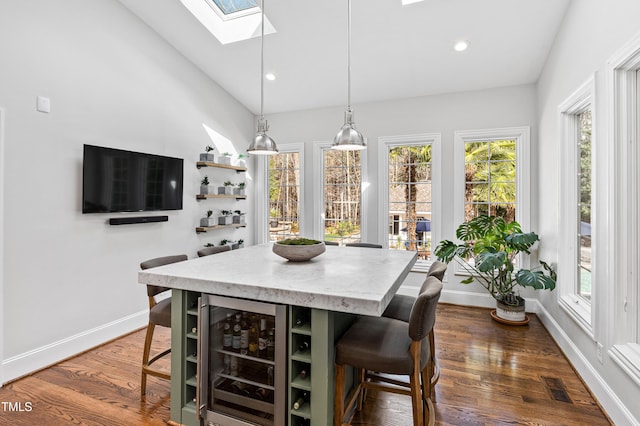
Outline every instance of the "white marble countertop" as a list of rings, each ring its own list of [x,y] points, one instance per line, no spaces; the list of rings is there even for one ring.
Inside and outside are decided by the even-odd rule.
[[[367,248],[327,246],[325,253],[307,262],[290,262],[272,253],[271,244],[262,244],[163,266],[139,272],[139,283],[227,296],[364,315],[380,316],[408,274],[417,257],[417,252]]]

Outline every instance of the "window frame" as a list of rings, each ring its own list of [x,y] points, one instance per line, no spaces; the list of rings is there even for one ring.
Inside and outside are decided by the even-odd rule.
[[[468,142],[506,140],[513,139],[516,143],[516,211],[515,220],[521,225],[523,230],[531,230],[531,222],[530,203],[531,197],[530,126],[519,126],[517,127],[496,128],[460,131],[454,131],[454,189],[455,193],[453,219],[454,229],[465,220],[464,212],[465,206],[465,147]],[[466,276],[470,274],[454,261],[451,265],[455,275]],[[523,267],[529,267],[529,259],[523,256],[517,263]],[[536,251],[535,245],[531,253]],[[451,237],[455,241],[455,234]]]
[[[255,200],[254,209],[254,213],[256,218],[254,238],[257,244],[269,243],[269,229],[268,222],[270,217],[269,212],[270,205],[269,192],[269,156],[253,156],[256,165],[255,182],[255,189],[253,196]],[[279,144],[278,149],[279,153],[299,153],[300,168],[299,175],[300,181],[299,185],[300,189],[299,200],[299,227],[301,236],[306,231],[305,224],[304,194],[305,190],[305,143],[290,143],[286,144]]]
[[[270,213],[270,170],[269,161],[272,157],[283,154],[298,154],[299,167],[298,174],[299,181],[298,182],[298,221],[299,235],[304,235],[304,216],[303,218],[304,211],[303,207],[304,203],[303,195],[304,189],[304,156],[303,154],[304,144],[287,144],[279,147],[278,153],[273,156],[267,156],[267,175],[266,180],[268,197],[267,195],[268,209],[268,220],[271,220]],[[267,241],[271,241],[269,231],[267,233]]]
[[[411,272],[427,272],[434,257],[433,250],[442,238],[442,181],[441,177],[442,169],[442,160],[441,133],[423,133],[418,134],[387,136],[378,137],[378,183],[379,187],[378,208],[379,227],[378,233],[384,241],[380,241],[384,248],[388,248],[388,238],[386,237],[388,228],[389,186],[389,149],[399,146],[419,146],[431,143],[432,154],[431,207],[431,221],[432,225],[431,238],[431,255],[429,260],[417,260]]]
[[[324,200],[325,195],[324,190],[324,151],[331,150],[332,142],[318,142],[314,144],[314,152],[313,179],[314,181],[313,194],[319,194],[319,196],[314,196],[313,204],[314,206],[313,210],[315,213],[312,218],[313,222],[313,234],[315,239],[324,240],[324,227],[325,223]],[[364,242],[376,242],[369,240],[367,233],[367,215],[362,213],[367,211],[366,192],[368,176],[367,173],[367,150],[362,150],[360,154],[361,179],[360,196],[361,207],[360,224],[360,239]]]
[[[596,185],[595,184],[597,159],[595,154],[596,140],[596,122],[594,77],[592,76],[559,105],[561,153],[559,167],[560,172],[559,215],[560,241],[565,242],[559,247],[558,280],[558,305],[595,341],[595,334],[593,329],[595,310],[593,306],[597,298],[597,291],[594,279],[597,275],[597,236],[592,231],[592,293],[590,302],[578,294],[577,287],[580,283],[577,263],[579,247],[577,237],[578,222],[577,207],[579,203],[579,168],[578,159],[580,154],[577,140],[580,136],[579,114],[591,109],[592,119],[592,154],[591,158],[592,204],[592,224],[597,233]]]
[[[637,36],[624,46],[607,62],[606,73],[608,92],[608,108],[610,113],[607,117],[607,152],[612,152],[607,159],[607,220],[611,227],[607,242],[609,248],[606,261],[608,268],[606,275],[612,287],[608,292],[607,311],[610,316],[609,326],[606,336],[609,340],[606,345],[611,347],[608,353],[614,362],[638,384],[640,384],[640,288],[640,276],[640,261],[638,257],[640,250],[637,246],[637,239],[640,234],[640,228],[636,220],[640,215],[640,175],[637,170],[637,162],[640,158],[640,116],[640,36]]]

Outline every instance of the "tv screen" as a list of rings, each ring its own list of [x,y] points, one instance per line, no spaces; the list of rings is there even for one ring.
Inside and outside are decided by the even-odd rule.
[[[182,210],[183,188],[183,159],[89,145],[85,144],[83,156],[83,190],[82,213],[103,213],[172,210]]]

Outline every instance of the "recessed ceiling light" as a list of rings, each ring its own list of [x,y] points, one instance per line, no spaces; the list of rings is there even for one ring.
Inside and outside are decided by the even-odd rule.
[[[276,78],[275,74],[271,73],[267,73],[265,76],[266,79],[272,81],[276,79]]]
[[[407,5],[424,1],[425,0],[402,0],[402,4],[403,6]]]
[[[454,45],[454,50],[458,51],[459,52],[465,51],[468,47],[468,42],[464,40],[459,40],[461,41],[457,41]]]

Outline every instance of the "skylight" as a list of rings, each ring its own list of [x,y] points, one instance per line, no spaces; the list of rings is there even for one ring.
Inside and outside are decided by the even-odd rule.
[[[256,13],[260,12],[260,9],[257,5],[257,0],[205,0],[210,7],[224,20],[234,19]]]
[[[179,0],[183,5],[199,20],[201,24],[219,40],[223,44],[231,43],[260,36],[261,14],[261,10],[257,5],[257,0]],[[265,35],[275,33],[275,30],[269,21],[268,17],[265,17]]]

